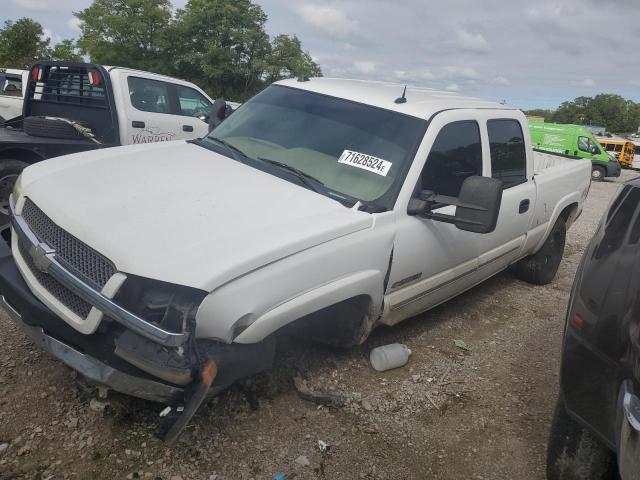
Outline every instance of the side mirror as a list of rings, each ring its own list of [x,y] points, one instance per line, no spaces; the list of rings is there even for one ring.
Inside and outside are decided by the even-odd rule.
[[[414,198],[409,202],[408,215],[420,215],[433,220],[453,224],[460,230],[478,233],[490,233],[495,230],[502,200],[503,182],[498,179],[479,176],[470,176],[464,180],[458,197],[451,197],[438,195],[430,191],[422,191],[419,198]],[[439,203],[456,206],[455,216],[431,212],[434,203]]]
[[[222,123],[226,117],[227,111],[227,104],[223,97],[218,99],[216,99],[211,107],[209,117],[208,123],[209,123],[208,129],[209,133]]]

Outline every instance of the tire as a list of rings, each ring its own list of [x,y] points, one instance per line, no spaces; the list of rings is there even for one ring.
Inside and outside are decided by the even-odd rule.
[[[617,478],[616,457],[591,431],[574,421],[566,411],[561,394],[557,401],[552,422],[547,449],[547,460],[546,471],[548,480],[612,480]]]
[[[592,169],[591,177],[593,181],[603,181],[606,175],[606,171],[603,167],[599,166],[593,166]]]
[[[0,225],[6,224],[9,220],[9,197],[13,190],[16,180],[24,168],[30,164],[18,160],[8,159],[2,159],[0,162]]]
[[[44,117],[34,116],[24,118],[23,123],[23,128],[26,133],[33,136],[50,138],[67,139],[80,139],[85,137],[72,126],[64,121]],[[86,128],[88,123],[81,121],[75,121]]]
[[[566,224],[564,218],[560,217],[555,223],[542,247],[538,252],[519,261],[515,266],[516,276],[526,282],[538,285],[545,285],[551,282],[554,278],[561,262],[564,250],[566,238]]]

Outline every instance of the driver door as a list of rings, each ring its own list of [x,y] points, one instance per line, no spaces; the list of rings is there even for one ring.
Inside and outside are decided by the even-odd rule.
[[[197,90],[187,86],[175,84],[180,111],[178,115],[181,138],[190,139],[204,137],[208,132],[208,118],[212,103],[207,97]]]
[[[480,123],[475,111],[455,110],[439,114],[431,122],[424,140],[405,182],[405,187],[397,203],[404,206],[397,209],[396,228],[397,232],[385,303],[388,309],[384,323],[393,324],[417,314],[445,301],[479,282],[477,275],[479,234],[459,230],[453,225],[407,214],[406,207],[410,198],[423,189],[431,190],[440,195],[457,196],[464,180],[470,176],[488,174],[489,170],[483,151]],[[455,211],[455,206],[442,206],[432,211],[453,215]],[[420,156],[426,159],[419,163]]]

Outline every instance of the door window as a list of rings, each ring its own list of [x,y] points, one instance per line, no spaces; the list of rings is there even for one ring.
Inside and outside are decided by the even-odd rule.
[[[451,123],[443,127],[438,134],[431,149],[421,176],[423,190],[433,190],[436,194],[457,197],[463,182],[468,176],[482,175],[482,154],[480,134],[478,123],[474,121],[461,121]]]
[[[137,77],[128,77],[128,84],[131,103],[134,108],[141,111],[159,113],[171,113],[170,109],[167,84],[165,82]]]
[[[497,120],[488,120],[487,127],[490,145],[492,177],[503,181],[505,189],[526,182],[526,153],[522,130],[520,124],[517,120],[507,119],[501,119]]]
[[[176,85],[178,98],[182,115],[195,117],[199,118],[208,116],[211,104],[207,98],[195,89],[180,85]]]
[[[600,150],[596,144],[596,143],[587,137],[581,136],[578,139],[578,147],[581,151],[594,154],[601,154]]]
[[[8,75],[4,78],[0,79],[0,94],[9,96],[13,96],[22,97],[22,81],[21,77],[17,76],[10,76]]]

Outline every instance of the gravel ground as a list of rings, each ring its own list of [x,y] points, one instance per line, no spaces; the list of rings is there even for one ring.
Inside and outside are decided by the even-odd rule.
[[[637,175],[626,171],[618,181],[593,184],[582,218],[569,231],[564,259],[554,283],[543,287],[527,285],[505,272],[440,307],[395,327],[378,329],[362,347],[343,351],[315,344],[287,341],[279,346],[275,370],[234,387],[202,407],[176,447],[168,448],[155,438],[161,406],[111,393],[104,399],[75,379],[73,372],[34,346],[3,312],[0,317],[0,479],[121,478],[178,479],[273,479],[277,473],[288,479],[544,479],[545,444],[557,389],[559,356],[564,313],[573,276],[582,253],[618,184]],[[406,367],[383,373],[376,372],[368,365],[368,353],[373,347],[394,342],[408,343],[414,354]],[[299,398],[291,380],[297,374],[316,390],[345,395],[349,399],[343,408],[320,407]],[[457,338],[467,343],[468,351],[455,347]],[[322,452],[319,441],[329,446]]]

